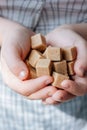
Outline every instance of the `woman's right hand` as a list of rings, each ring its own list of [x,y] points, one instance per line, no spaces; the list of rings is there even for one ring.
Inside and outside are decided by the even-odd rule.
[[[7,21],[8,25],[8,30],[6,30],[5,35],[3,37],[1,51],[1,69],[3,77],[4,82],[11,88],[17,92],[25,96],[31,97],[29,96],[36,92],[40,92],[33,98],[36,99],[43,99],[50,96],[51,95],[55,92],[56,92],[57,89],[51,86],[47,86],[52,82],[53,82],[53,78],[49,76],[43,76],[35,79],[31,79],[27,80],[27,77],[29,77],[29,74],[28,69],[24,61],[24,60],[26,57],[30,50],[30,37],[35,33],[31,31],[20,25],[16,23],[10,22],[12,21]],[[4,21],[3,23],[5,23]],[[4,25],[3,26],[4,28]]]

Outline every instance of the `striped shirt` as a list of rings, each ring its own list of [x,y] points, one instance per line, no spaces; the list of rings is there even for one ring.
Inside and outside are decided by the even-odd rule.
[[[87,130],[87,95],[80,97],[78,97],[63,104],[54,106],[55,105],[47,106],[43,105],[40,101],[31,101],[26,99],[22,96],[18,94],[5,85],[0,74],[0,130]],[[34,31],[38,33],[39,32],[43,34],[46,34],[58,26],[63,25],[61,24],[78,23],[87,22],[87,0],[0,0],[0,16],[17,22],[23,25],[28,28],[30,28]]]

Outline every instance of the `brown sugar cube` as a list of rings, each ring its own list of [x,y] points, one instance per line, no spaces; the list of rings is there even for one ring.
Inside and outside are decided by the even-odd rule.
[[[52,61],[60,61],[62,59],[62,55],[61,48],[57,47],[49,47],[46,49],[46,53],[45,54],[47,59],[50,59]]]
[[[50,48],[52,46],[48,46],[46,49],[43,54],[43,55],[46,59],[46,54],[48,49],[47,48]]]
[[[62,49],[63,51],[63,56],[66,61],[70,61],[75,60],[77,55],[77,51],[75,46],[71,47],[66,47]]]
[[[60,74],[55,72],[53,72],[53,75],[52,75],[54,79],[54,83],[53,81],[52,85],[58,88],[61,88],[61,84],[63,80],[68,79],[69,79],[69,77],[65,75]]]
[[[43,56],[40,52],[36,50],[32,50],[29,56],[29,64],[33,67],[35,68],[37,61],[41,58],[43,58]]]
[[[31,37],[31,48],[34,49],[41,51],[44,51],[46,48],[46,41],[44,36],[40,34],[37,34]]]
[[[46,58],[46,56],[47,48],[42,55]]]
[[[52,68],[51,70],[52,66],[52,61],[51,63],[50,59],[39,59],[39,60],[36,65],[36,71],[38,78],[40,76],[47,75],[51,75],[51,72]]]
[[[29,77],[33,79],[36,78],[37,78],[36,71],[29,63],[29,60],[26,60],[25,62],[28,68],[30,76],[29,74]]]
[[[71,61],[73,62],[69,62],[67,63],[68,67],[68,71],[69,75],[74,75],[75,74],[74,69],[74,65],[75,61]]]
[[[63,60],[59,62],[53,62],[53,67],[55,72],[62,74],[67,75],[67,64],[66,60]]]

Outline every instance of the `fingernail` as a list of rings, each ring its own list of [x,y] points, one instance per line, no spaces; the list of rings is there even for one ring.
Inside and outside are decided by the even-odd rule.
[[[51,79],[53,78],[46,80],[45,84],[47,85],[51,83],[52,83],[53,80]]]
[[[23,79],[26,75],[26,72],[23,70],[22,70],[19,75],[19,78]]]
[[[66,81],[63,81],[61,84],[61,88],[64,88],[66,89],[70,86],[68,86]]]

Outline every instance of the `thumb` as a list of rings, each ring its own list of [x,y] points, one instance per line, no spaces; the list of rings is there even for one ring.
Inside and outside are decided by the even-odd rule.
[[[78,59],[75,63],[74,69],[76,74],[81,77],[83,77],[84,76],[86,71],[87,71],[87,65],[86,61],[85,61],[82,59]]]
[[[12,62],[11,66],[9,61],[9,65],[8,65],[10,69],[19,79],[23,80],[27,79],[29,74],[28,69],[26,65],[22,60],[21,58],[15,56],[14,61],[12,58],[11,62]]]
[[[21,55],[21,51],[16,48],[17,47],[12,46],[8,47],[6,50],[3,46],[1,52],[1,58],[2,56],[5,60],[7,65],[13,74],[17,76],[19,79],[24,80],[28,78],[29,72],[27,67],[23,60],[22,56]]]
[[[74,67],[75,72],[78,76],[82,76],[81,77],[85,75],[85,72],[87,72],[87,43],[84,39],[84,41],[80,42],[80,44],[77,44],[77,57]]]

